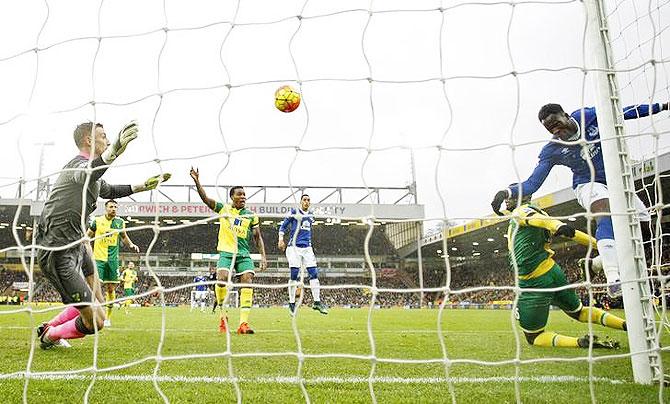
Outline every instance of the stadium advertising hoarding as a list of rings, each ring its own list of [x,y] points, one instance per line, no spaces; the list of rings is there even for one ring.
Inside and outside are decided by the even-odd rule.
[[[314,204],[311,209],[317,217],[358,218],[373,216],[378,219],[420,219],[424,217],[424,205],[400,205],[380,204],[376,205],[364,204]],[[162,217],[209,217],[215,214],[207,206],[200,202],[188,202],[184,203],[174,202],[161,202],[157,203],[147,202],[119,202],[118,216],[147,217],[153,217],[157,214]],[[247,208],[261,217],[286,217],[296,205],[290,204],[266,203],[248,203]],[[98,202],[98,207],[94,214],[98,215],[104,213],[104,201]]]

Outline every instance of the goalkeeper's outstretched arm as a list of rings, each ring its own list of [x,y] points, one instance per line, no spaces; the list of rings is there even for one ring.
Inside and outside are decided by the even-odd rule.
[[[214,211],[216,210],[216,201],[208,197],[201,184],[199,180],[199,169],[191,167],[190,175],[194,181],[198,194],[203,202],[211,209]]]

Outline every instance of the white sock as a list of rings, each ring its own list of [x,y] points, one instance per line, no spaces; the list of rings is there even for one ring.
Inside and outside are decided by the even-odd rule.
[[[608,283],[613,283],[620,280],[615,240],[613,239],[602,239],[597,241],[599,256],[602,260],[602,266]]]
[[[320,283],[318,278],[316,279],[310,279],[309,284],[310,282],[311,291],[313,298],[314,302],[320,302]]]
[[[289,303],[295,303],[296,297],[297,281],[290,280],[289,282],[289,286],[288,290],[289,294]]]
[[[603,265],[602,258],[600,255],[592,259],[591,263],[591,267],[594,271],[599,272],[603,272]]]

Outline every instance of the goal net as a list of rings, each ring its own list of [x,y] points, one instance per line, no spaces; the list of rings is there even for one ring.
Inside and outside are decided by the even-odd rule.
[[[106,402],[135,390],[142,401],[184,402],[203,396],[229,401],[382,402],[470,402],[485,396],[497,401],[667,401],[663,380],[668,344],[668,206],[663,195],[670,189],[669,111],[670,1],[660,0],[368,1],[140,2],[114,1],[0,3],[0,134],[3,156],[0,184],[0,389],[13,402],[60,396],[88,402]],[[86,184],[96,179],[96,168],[63,169],[78,152],[71,133],[80,122],[103,123],[109,142],[130,119],[139,121],[139,135],[101,177],[109,184],[134,184],[139,191],[150,176],[171,172],[170,182],[117,200],[127,235],[141,251],[130,250],[120,227],[107,234],[119,236],[121,265],[134,260],[142,270],[133,300],[142,307],[127,314],[111,310],[111,327],[42,352],[35,328],[62,312],[61,297],[39,265],[39,253],[89,243],[87,222],[106,213],[101,199],[93,216],[81,211],[81,238],[68,247],[37,244],[35,227],[60,178],[71,172],[85,173]],[[596,107],[608,182],[610,215],[596,207],[582,208],[575,197],[573,173],[557,157],[532,202],[551,217],[596,238],[602,217],[611,216],[624,299],[610,298],[604,273],[579,270],[578,259],[598,256],[598,249],[556,236],[551,247],[568,285],[530,290],[542,294],[574,291],[585,307],[593,306],[626,319],[629,332],[603,328],[590,309],[584,325],[563,314],[553,299],[546,329],[572,337],[591,336],[583,348],[529,346],[516,318],[525,279],[518,257],[508,255],[519,233],[506,230],[519,216],[507,211],[500,218],[490,211],[495,192],[525,181],[537,166],[541,147],[550,142],[578,148],[590,169],[589,190],[598,184],[594,132],[557,142],[538,120],[538,110],[547,103],[561,104],[567,113]],[[203,261],[214,268],[220,222],[192,185],[191,168],[197,169],[209,199],[229,204],[231,188],[245,185],[247,202],[258,222],[269,264],[262,272],[260,255],[249,258],[257,272],[250,285],[230,276],[226,332],[217,333],[218,316],[195,315],[186,308],[196,298],[193,279]],[[326,316],[310,308],[316,300],[307,268],[301,268],[297,316],[288,314],[289,265],[278,245],[278,225],[298,207],[302,193],[313,197],[313,246],[317,256],[322,301],[331,306]],[[288,84],[301,95],[301,104],[293,113],[282,113],[274,107],[275,89]],[[235,334],[246,288],[254,289],[249,318],[256,335]],[[598,350],[592,335],[617,339],[619,350]],[[658,112],[629,119],[623,109],[637,104]],[[638,222],[636,196],[644,203],[651,222]],[[380,189],[402,191],[386,200]],[[120,285],[112,302],[124,302]],[[260,253],[258,242],[251,241],[253,254]]]

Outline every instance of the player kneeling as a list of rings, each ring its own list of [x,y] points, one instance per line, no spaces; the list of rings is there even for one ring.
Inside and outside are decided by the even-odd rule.
[[[519,286],[523,289],[553,289],[568,285],[565,274],[558,264],[552,259],[554,252],[549,248],[552,236],[561,236],[569,238],[582,245],[596,245],[596,240],[588,235],[558,220],[552,219],[543,211],[530,203],[530,195],[523,198],[521,206],[516,209],[517,201],[516,196],[506,199],[507,210],[513,210],[514,217],[510,220],[508,231],[510,266],[515,261],[518,268]],[[584,308],[573,288],[556,291],[538,292],[522,291],[518,299],[516,316],[529,344],[537,346],[548,346],[588,348],[591,342],[594,348],[617,349],[620,342],[611,339],[586,336],[579,338],[562,335],[545,330],[549,313],[550,305],[558,306],[569,316],[581,322],[591,322],[615,329],[626,330],[626,321],[595,307]]]

